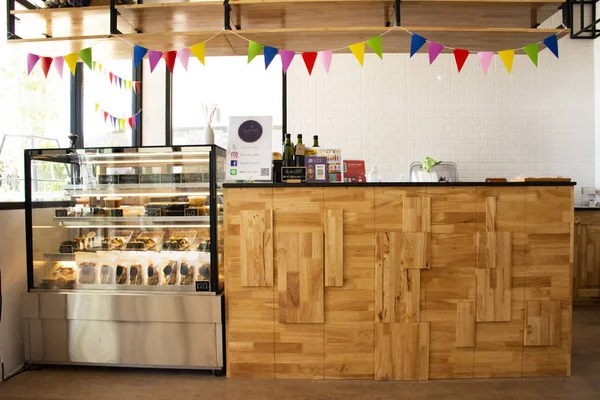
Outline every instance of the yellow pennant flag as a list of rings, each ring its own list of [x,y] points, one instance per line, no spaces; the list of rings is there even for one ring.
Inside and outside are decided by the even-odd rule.
[[[361,42],[359,43],[353,44],[349,46],[349,48],[360,64],[362,67],[364,63],[365,43],[366,42]]]
[[[99,104],[97,103],[95,103],[95,112],[98,112],[99,106]]]
[[[206,43],[202,42],[194,45],[189,48],[190,51],[204,66],[205,62],[205,44]]]
[[[103,67],[101,63],[97,63],[98,68],[101,73],[103,68]]]
[[[64,60],[68,66],[73,76],[74,75],[75,75],[77,61],[78,59],[78,54],[76,53],[72,53],[64,56]]]
[[[509,74],[510,74],[512,69],[515,51],[513,50],[502,50],[504,51],[499,51],[498,54],[500,57],[503,63]]]

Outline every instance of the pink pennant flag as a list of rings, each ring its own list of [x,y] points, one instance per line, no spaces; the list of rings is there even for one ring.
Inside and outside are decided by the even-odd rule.
[[[494,52],[478,52],[479,57],[481,66],[484,72],[484,74],[487,74]]]
[[[153,71],[163,55],[163,53],[159,51],[149,50],[148,52],[148,56],[150,64],[150,69],[152,73]]]
[[[28,75],[30,74],[37,63],[40,57],[39,56],[34,54],[28,53],[27,56],[27,65]]]
[[[320,51],[318,52],[319,58],[323,66],[327,73],[329,73],[332,59],[332,52],[331,50],[328,50],[324,51]]]
[[[188,48],[185,48],[177,50],[177,57],[186,71],[187,71],[188,63],[190,55],[190,49]]]
[[[433,42],[429,41],[431,42],[428,42],[428,47],[429,61],[430,65],[434,62],[443,49],[443,45]]]
[[[280,56],[282,61],[283,69],[284,73],[286,73],[295,55],[295,52],[293,51],[284,50],[280,50]]]
[[[63,74],[64,60],[64,56],[54,57],[54,65],[56,70],[61,78],[62,80]]]

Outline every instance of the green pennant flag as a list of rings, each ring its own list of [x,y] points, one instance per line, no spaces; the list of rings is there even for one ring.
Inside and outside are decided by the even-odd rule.
[[[248,50],[248,63],[250,63],[263,49],[263,45],[259,43],[253,41],[249,41]]]
[[[378,55],[381,60],[382,58],[382,40],[381,36],[375,36],[366,41],[366,44]]]
[[[529,57],[536,67],[538,66],[538,51],[539,53],[538,45],[537,43],[533,43],[528,45],[523,48],[524,51]]]
[[[78,52],[79,56],[84,63],[89,67],[87,68],[93,69],[92,60],[92,49],[90,48],[85,48]]]

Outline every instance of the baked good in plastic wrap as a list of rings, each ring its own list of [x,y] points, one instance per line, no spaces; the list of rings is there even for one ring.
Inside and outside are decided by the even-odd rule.
[[[162,285],[176,285],[177,283],[178,270],[179,264],[178,260],[174,258],[170,258],[169,260],[163,262],[161,268],[161,281]]]
[[[129,268],[129,285],[142,285],[144,281],[143,276],[145,267],[147,263],[147,258],[141,253],[135,252],[137,253],[131,253],[130,258],[131,262]]]
[[[119,285],[122,285],[127,283],[128,273],[129,267],[129,263],[128,261],[121,258],[117,263],[117,265],[115,269],[115,283]]]
[[[180,285],[184,286],[188,286],[194,284],[195,280],[195,272],[198,266],[199,254],[196,252],[190,252],[183,255],[180,265]]]
[[[78,284],[95,284],[97,281],[97,274],[98,270],[97,265],[97,256],[93,253],[89,253],[77,252],[75,255],[77,268],[78,280]]]
[[[116,256],[107,253],[105,254],[99,254],[98,259],[98,264],[100,265],[99,284],[113,284],[115,280],[115,271],[117,260]]]
[[[151,286],[155,286],[159,285],[159,280],[161,273],[159,268],[160,264],[160,259],[150,258],[147,265],[146,270],[146,285]]]

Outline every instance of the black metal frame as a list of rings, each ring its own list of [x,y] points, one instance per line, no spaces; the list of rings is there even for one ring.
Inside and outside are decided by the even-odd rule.
[[[600,37],[600,18],[597,17],[597,4],[599,0],[567,0],[566,7],[563,7],[563,17],[566,9],[568,9],[568,25],[571,29],[570,36],[571,39],[594,39]],[[579,28],[576,32],[574,29],[575,15],[575,7],[578,5]],[[591,23],[586,25],[585,13],[587,9],[591,11]]]
[[[78,137],[76,148],[84,148],[83,111],[83,63],[79,61],[76,65],[75,75],[71,75],[70,92],[70,105],[71,119],[70,127],[71,133],[77,135]]]
[[[24,151],[25,189],[25,200],[24,204],[25,216],[26,249],[27,269],[27,283],[28,291],[34,288],[33,247],[33,208],[44,208],[45,202],[32,202],[32,163],[36,156],[43,156],[46,152],[54,157],[61,156],[56,162],[67,163],[78,166],[76,159],[73,155],[75,150],[71,149],[32,149]],[[221,294],[219,283],[218,235],[217,226],[219,216],[217,187],[217,156],[226,157],[226,150],[216,145],[186,145],[184,146],[144,146],[143,149],[170,149],[175,153],[187,148],[210,148],[209,155],[209,182],[210,202],[209,212],[211,247],[210,293]],[[113,147],[107,148],[95,147],[80,150],[100,150],[106,153],[122,153],[126,149],[131,149],[131,147]],[[67,207],[66,202],[48,202],[54,207]],[[54,161],[50,156],[43,161]]]
[[[142,112],[141,114],[143,99],[142,93],[143,89],[143,63],[140,62],[137,67],[134,67],[132,62],[132,82],[140,81],[140,90],[132,90],[132,116],[139,112],[140,112],[137,123],[132,129],[131,136],[132,134],[132,140],[131,142],[134,147],[142,147],[143,143],[143,139],[142,134],[143,131],[142,126]],[[131,84],[135,86],[135,83]]]
[[[165,146],[173,146],[173,126],[172,122],[173,102],[173,78],[170,72],[166,66],[165,69]]]

